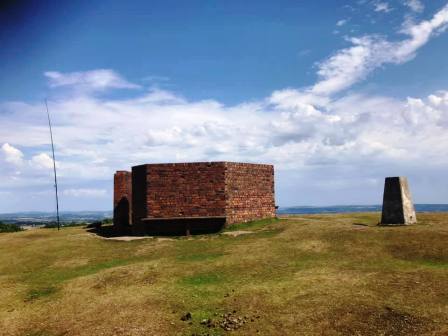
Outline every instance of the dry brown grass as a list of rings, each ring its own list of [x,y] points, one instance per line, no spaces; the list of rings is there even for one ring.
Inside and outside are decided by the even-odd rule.
[[[116,241],[104,240],[88,234],[81,228],[67,228],[60,231],[43,229],[14,233],[0,234],[0,335],[32,335],[37,336],[78,335],[221,335],[229,333],[233,335],[448,335],[448,214],[419,214],[419,225],[389,228],[376,226],[379,213],[362,214],[294,216],[284,220],[251,224],[234,229],[253,232],[237,236],[215,235],[173,239],[149,239],[133,241]],[[248,320],[240,329],[228,332],[218,327],[210,328],[200,323],[202,319],[220,320],[221,314],[234,311],[236,316],[247,316]],[[191,311],[192,321],[181,321],[179,317]]]

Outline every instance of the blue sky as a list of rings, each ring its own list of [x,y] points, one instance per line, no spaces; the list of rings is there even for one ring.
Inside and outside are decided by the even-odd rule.
[[[66,210],[111,209],[112,172],[145,162],[229,160],[274,163],[276,168],[276,196],[278,205],[380,204],[385,176],[404,175],[409,177],[415,201],[421,203],[448,203],[448,183],[445,178],[448,165],[448,64],[446,57],[448,46],[448,5],[446,0],[360,0],[356,1],[180,1],[33,1],[5,4],[0,8],[0,212],[53,209],[50,154],[43,99],[47,97],[54,122],[57,162],[60,174],[62,208]]]

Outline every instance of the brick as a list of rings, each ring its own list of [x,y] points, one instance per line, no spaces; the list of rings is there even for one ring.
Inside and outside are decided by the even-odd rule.
[[[133,228],[134,233],[145,233],[149,227],[181,227],[188,224],[205,227],[210,225],[222,218],[222,225],[264,218],[275,217],[274,183],[274,167],[270,165],[226,162],[198,162],[190,163],[148,164],[132,167],[132,174],[127,171],[127,178],[132,175],[131,192],[121,185],[129,186],[129,182],[123,183],[122,172],[115,180],[118,194],[132,195],[132,204],[131,208]],[[144,221],[149,217],[153,221]],[[206,220],[211,217],[211,221]]]
[[[114,175],[114,198],[113,202],[114,208],[114,224],[118,227],[124,227],[129,226],[132,222],[132,186],[131,182],[132,180],[132,176],[131,172],[125,171],[117,171]]]

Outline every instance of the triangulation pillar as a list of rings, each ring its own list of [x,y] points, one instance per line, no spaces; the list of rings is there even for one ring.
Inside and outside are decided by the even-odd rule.
[[[384,225],[407,225],[417,223],[416,215],[407,179],[406,177],[387,177],[385,180],[381,224]]]

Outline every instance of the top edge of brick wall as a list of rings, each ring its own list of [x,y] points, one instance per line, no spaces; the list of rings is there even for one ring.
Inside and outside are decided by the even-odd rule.
[[[223,163],[227,165],[242,166],[251,166],[258,167],[256,166],[263,167],[272,167],[275,165],[271,164],[253,163],[235,162],[227,161]]]
[[[168,163],[155,163],[143,164],[135,166],[131,168],[146,166],[184,166],[205,165],[235,165],[256,166],[273,167],[273,165],[272,164],[250,163],[241,162],[223,161],[212,161],[208,162],[190,162]]]
[[[131,171],[119,170],[114,173],[116,174],[131,174]]]

